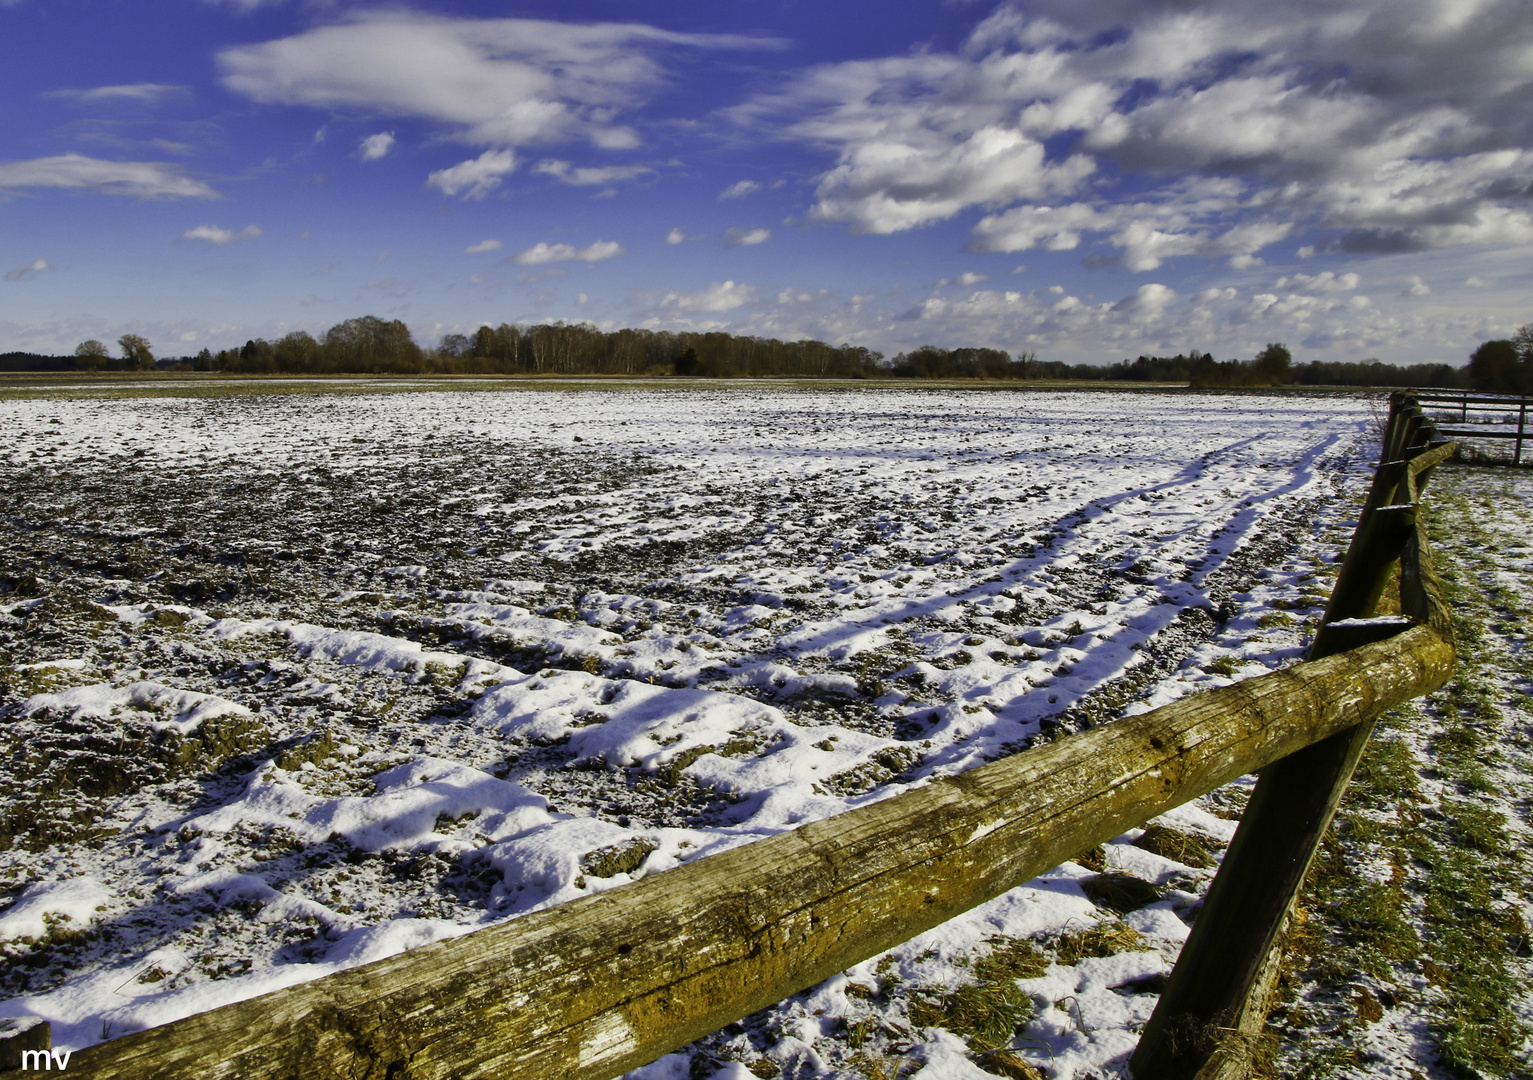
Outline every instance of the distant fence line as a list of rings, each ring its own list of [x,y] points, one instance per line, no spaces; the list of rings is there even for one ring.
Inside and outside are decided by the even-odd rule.
[[[1464,440],[1489,439],[1514,440],[1512,464],[1521,466],[1524,447],[1529,436],[1528,425],[1529,407],[1533,399],[1527,396],[1481,395],[1470,392],[1414,391],[1411,395],[1420,403],[1426,403],[1438,413],[1440,422],[1449,422],[1449,418],[1443,415],[1457,409],[1460,428],[1438,428],[1440,436]]]
[[[99,1080],[282,1078],[369,1080],[609,1078],[641,1065],[924,932],[1177,805],[1260,768],[1262,778],[1131,1065],[1138,1080],[1234,1076],[1244,1069],[1242,1034],[1261,1026],[1275,965],[1269,960],[1310,861],[1377,716],[1446,683],[1455,653],[1417,504],[1433,467],[1453,453],[1411,397],[1392,398],[1383,458],[1308,660],[1285,669],[1180,700],[606,892],[75,1052],[72,1068]],[[1381,603],[1408,618],[1378,619]]]

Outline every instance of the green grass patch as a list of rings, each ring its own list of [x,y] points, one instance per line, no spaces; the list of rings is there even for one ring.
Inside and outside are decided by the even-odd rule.
[[[1486,526],[1493,520],[1453,487],[1455,473],[1444,469],[1426,505],[1439,574],[1453,618],[1458,657],[1453,682],[1425,702],[1384,718],[1360,762],[1336,820],[1313,866],[1300,907],[1305,913],[1290,936],[1290,970],[1283,983],[1289,1000],[1273,1015],[1288,1022],[1282,1075],[1317,1079],[1363,1066],[1361,1032],[1387,1015],[1380,1003],[1414,1001],[1429,1021],[1431,1042],[1448,1072],[1462,1077],[1528,1078],[1527,1048],[1533,1032],[1513,1007],[1526,993],[1525,971],[1513,959],[1531,950],[1520,899],[1533,892],[1504,805],[1528,777],[1511,771],[1502,742],[1517,737],[1508,710],[1523,708],[1507,677],[1527,661],[1518,636],[1533,620],[1526,599],[1488,581],[1509,541]]]
[[[1419,791],[1418,763],[1409,746],[1399,739],[1380,739],[1376,737],[1360,761],[1352,782],[1356,790],[1356,803],[1376,807],[1390,807],[1417,796]]]

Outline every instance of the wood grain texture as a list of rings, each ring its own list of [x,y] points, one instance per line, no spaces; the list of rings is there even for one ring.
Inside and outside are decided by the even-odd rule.
[[[1429,628],[1415,628],[1374,644],[1179,701],[617,889],[311,982],[78,1051],[70,1069],[99,1080],[290,1078],[405,1080],[496,1078],[604,1078],[618,1075],[944,922],[1146,819],[1440,686],[1451,672],[1453,649]]]

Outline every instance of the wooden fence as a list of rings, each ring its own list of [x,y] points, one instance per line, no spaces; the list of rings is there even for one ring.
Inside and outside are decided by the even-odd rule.
[[[1529,407],[1533,400],[1526,396],[1491,396],[1462,391],[1411,391],[1410,395],[1426,408],[1438,414],[1439,423],[1451,422],[1450,413],[1457,411],[1459,427],[1438,429],[1443,437],[1461,440],[1514,440],[1512,464],[1521,466],[1524,447],[1531,433],[1528,429]]]
[[[1263,770],[1250,806],[1132,1064],[1139,1079],[1228,1074],[1241,1067],[1242,1034],[1260,1024],[1268,954],[1375,717],[1447,682],[1455,656],[1416,504],[1431,469],[1449,454],[1415,403],[1396,395],[1383,459],[1309,660],[1292,667],[1178,701],[625,886],[310,982],[76,1051],[70,1071],[100,1079],[341,1078],[348,1080],[612,1078],[925,931],[1164,811],[1255,770]],[[1394,579],[1402,620],[1368,621]]]
[[[1250,1051],[1270,1009],[1281,949],[1276,948],[1310,865],[1368,739],[1378,712],[1355,727],[1323,738],[1262,771],[1247,809],[1154,1014],[1143,1032],[1131,1066],[1137,1080],[1232,1079],[1248,1072]],[[1452,456],[1457,444],[1445,441],[1412,395],[1392,394],[1381,460],[1307,663],[1317,663],[1372,638],[1400,656],[1421,649],[1453,656],[1451,620],[1442,601],[1425,526],[1418,513],[1422,489],[1438,464]],[[1383,602],[1387,614],[1408,616],[1413,628],[1400,635],[1400,623],[1377,619]]]

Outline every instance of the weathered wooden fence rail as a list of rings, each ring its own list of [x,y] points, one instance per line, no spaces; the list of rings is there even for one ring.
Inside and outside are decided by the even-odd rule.
[[[1106,725],[610,891],[307,983],[77,1051],[70,1071],[95,1078],[426,1080],[430,1078],[609,1078],[636,1067],[925,931],[1166,810],[1248,773],[1281,763],[1290,780],[1268,768],[1133,1066],[1140,1080],[1186,1074],[1235,1059],[1220,1032],[1255,1012],[1249,1005],[1279,923],[1369,726],[1384,711],[1443,685],[1455,660],[1421,525],[1410,505],[1444,449],[1423,446],[1432,429],[1418,410],[1398,400],[1392,410],[1389,448],[1309,661]],[[1304,818],[1303,838],[1281,857],[1289,898],[1259,896],[1263,869],[1249,864],[1296,813]],[[1372,614],[1395,563],[1406,624],[1339,621]],[[1237,976],[1204,983],[1232,941],[1241,947]],[[1294,785],[1308,792],[1299,811],[1289,806]]]
[[[1514,440],[1513,465],[1520,465],[1527,440],[1533,435],[1528,428],[1529,407],[1533,402],[1528,396],[1498,396],[1476,395],[1469,392],[1437,391],[1413,391],[1409,394],[1423,405],[1443,414],[1458,409],[1460,428],[1439,427],[1439,434],[1446,438],[1471,439]]]

